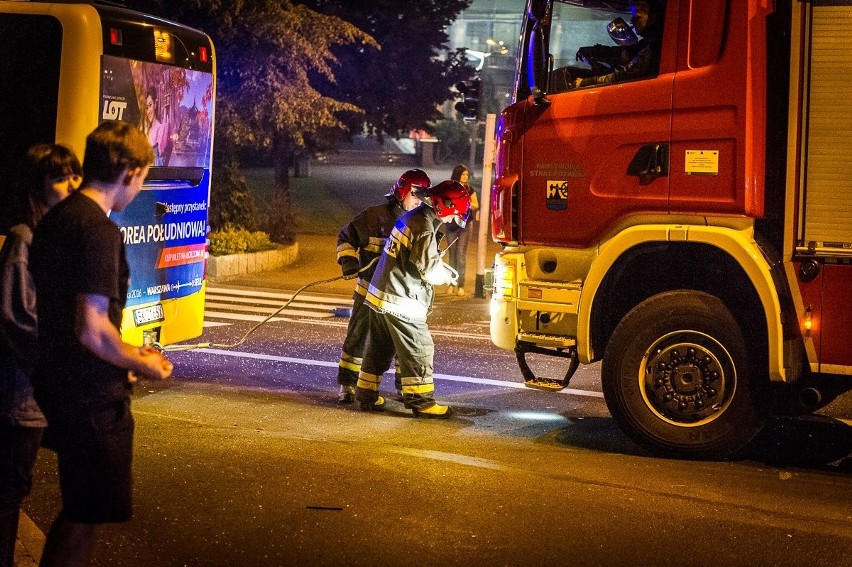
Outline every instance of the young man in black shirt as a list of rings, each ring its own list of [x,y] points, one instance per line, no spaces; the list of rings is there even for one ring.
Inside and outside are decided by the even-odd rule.
[[[172,364],[153,348],[132,346],[122,342],[119,329],[130,276],[120,229],[107,217],[110,210],[121,211],[137,196],[155,156],[146,136],[130,124],[107,121],[88,135],[83,166],[83,187],[48,212],[37,226],[33,238],[30,266],[36,290],[39,327],[38,360],[32,379],[35,397],[48,421],[45,444],[57,452],[63,507],[48,533],[41,565],[86,565],[89,561],[99,523],[129,521],[131,514],[131,462],[134,423],[130,410],[131,386],[138,376],[161,380],[171,376]]]

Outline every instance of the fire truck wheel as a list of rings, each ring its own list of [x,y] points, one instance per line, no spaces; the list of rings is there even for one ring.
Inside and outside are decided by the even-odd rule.
[[[656,453],[680,458],[717,459],[729,456],[749,442],[763,426],[763,417],[755,403],[745,341],[739,325],[722,301],[711,295],[697,291],[677,290],[656,295],[639,304],[624,317],[616,328],[606,349],[602,365],[602,386],[608,408],[623,430],[638,443]]]

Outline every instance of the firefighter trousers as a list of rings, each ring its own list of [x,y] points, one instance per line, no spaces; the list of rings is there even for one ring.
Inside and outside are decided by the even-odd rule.
[[[338,367],[337,383],[341,385],[356,386],[371,326],[371,320],[378,314],[365,303],[365,297],[356,292],[353,302],[352,311],[348,325],[346,337],[343,344]],[[397,390],[401,391],[401,383],[399,366],[397,363],[395,375],[395,385]]]
[[[433,376],[434,344],[426,322],[407,321],[386,313],[378,313],[374,312],[371,317],[370,331],[357,384],[357,399],[363,402],[374,403],[377,399],[382,376],[390,367],[394,354],[396,354],[404,403],[407,408],[423,410],[435,405]]]

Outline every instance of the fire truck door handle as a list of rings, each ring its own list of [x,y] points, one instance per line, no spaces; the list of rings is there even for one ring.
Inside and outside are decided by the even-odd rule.
[[[668,161],[669,149],[667,143],[652,143],[641,146],[637,151],[627,169],[627,176],[635,176],[639,178],[642,185],[650,184],[656,178],[668,175]]]

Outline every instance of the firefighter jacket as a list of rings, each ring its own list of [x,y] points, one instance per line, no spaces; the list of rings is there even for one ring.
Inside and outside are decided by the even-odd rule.
[[[347,263],[357,263],[359,269],[364,268],[374,259],[379,257],[396,220],[401,216],[404,211],[395,198],[389,198],[387,202],[367,208],[360,213],[341,229],[337,242],[337,260],[346,273]],[[367,289],[376,267],[376,262],[371,268],[359,273],[355,289],[355,293],[365,297]]]
[[[372,278],[365,301],[376,310],[409,321],[424,321],[431,310],[434,294],[433,285],[442,285],[451,282],[450,272],[444,267],[438,247],[440,235],[437,231],[442,222],[428,205],[422,204],[401,216],[391,232]]]

